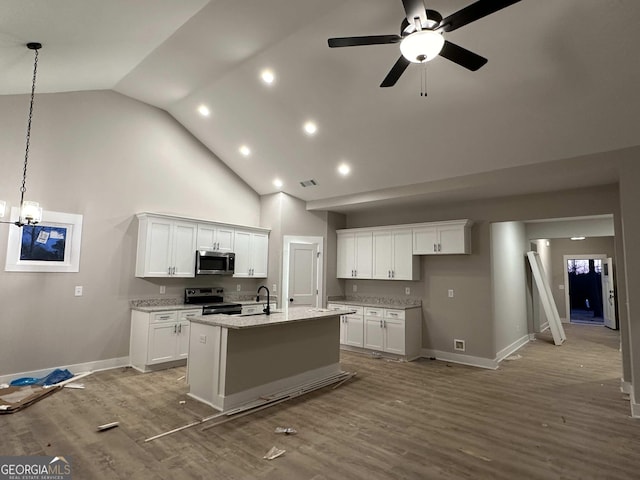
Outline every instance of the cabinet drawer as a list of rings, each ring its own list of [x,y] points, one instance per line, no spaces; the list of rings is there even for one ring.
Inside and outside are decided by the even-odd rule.
[[[405,318],[405,314],[404,310],[386,309],[384,311],[384,316],[385,318],[394,319],[400,319],[404,320]]]
[[[166,312],[162,312],[152,313],[150,319],[151,323],[170,322],[177,322],[177,311],[168,311]]]
[[[327,305],[327,309],[335,311],[342,311],[346,310],[347,306],[345,305],[339,304],[335,304],[331,303]]]
[[[380,308],[369,307],[365,307],[364,311],[364,315],[368,317],[372,317],[383,318],[384,314],[384,309]]]
[[[355,311],[355,313],[351,313],[348,315],[361,316],[362,316],[364,312],[364,307],[360,306],[346,305],[345,310]]]
[[[190,310],[183,310],[178,312],[179,314],[179,319],[182,321],[188,321],[191,317],[195,316],[202,315],[202,309],[192,309]]]

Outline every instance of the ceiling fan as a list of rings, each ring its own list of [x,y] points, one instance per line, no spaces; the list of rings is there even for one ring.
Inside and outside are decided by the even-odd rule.
[[[400,43],[401,55],[382,82],[380,87],[392,87],[411,63],[425,63],[439,55],[471,71],[476,71],[487,63],[487,59],[468,50],[444,39],[442,32],[450,32],[520,1],[521,0],[480,0],[444,18],[437,11],[426,9],[424,0],[402,0],[406,16],[402,21],[400,29],[400,35],[383,35],[329,38],[328,43],[330,48],[381,44]]]

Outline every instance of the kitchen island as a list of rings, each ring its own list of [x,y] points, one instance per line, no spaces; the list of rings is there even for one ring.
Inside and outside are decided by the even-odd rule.
[[[341,374],[339,355],[340,315],[345,313],[306,307],[295,307],[267,315],[211,315],[191,317],[187,377],[190,389],[188,395],[224,412],[258,401],[267,399],[281,392],[326,380]]]

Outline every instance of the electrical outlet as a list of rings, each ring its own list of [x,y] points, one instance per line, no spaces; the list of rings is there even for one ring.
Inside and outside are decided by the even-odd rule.
[[[83,287],[81,286],[75,286],[75,288],[74,292],[75,296],[82,296],[83,294]]]
[[[272,286],[272,291],[275,292],[277,291],[277,284],[274,283]]]
[[[357,292],[357,284],[353,284],[352,289],[353,292]]]
[[[160,294],[165,294],[166,292],[166,286],[162,285],[160,287]]]
[[[406,295],[410,295],[411,294],[411,290],[410,287],[406,287],[405,289],[405,293]]]
[[[199,339],[200,343],[206,344],[207,342],[207,336],[205,335],[200,335]]]
[[[449,289],[448,292],[448,296],[449,298],[453,298],[454,296],[454,291],[453,289]]]
[[[454,350],[461,351],[465,351],[465,341],[463,340],[458,339],[454,339]]]
[[[237,292],[240,292],[241,290],[241,284],[237,284],[236,289]]]
[[[561,284],[557,287],[561,290],[564,290],[565,289],[565,285],[563,284]]]

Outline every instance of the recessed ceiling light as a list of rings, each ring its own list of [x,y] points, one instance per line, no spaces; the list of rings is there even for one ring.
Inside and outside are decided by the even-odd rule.
[[[350,167],[346,163],[342,163],[344,164],[339,165],[338,170],[339,173],[344,176],[348,175],[350,172]]]
[[[585,237],[583,236],[575,236],[570,238],[574,241],[585,240]]]
[[[281,188],[283,186],[283,182],[280,179],[276,178],[273,182],[274,186],[277,188]]]
[[[198,108],[198,112],[203,116],[207,117],[210,116],[210,112],[209,108],[205,105],[200,105]]]
[[[261,72],[261,78],[263,82],[269,85],[273,84],[275,80],[275,76],[273,72],[273,71],[266,69]]]
[[[304,124],[304,131],[309,135],[314,135],[317,131],[317,126],[314,122],[310,121],[309,121]]]
[[[245,145],[242,145],[239,149],[240,153],[244,156],[246,157],[250,155],[251,153],[251,151],[249,147]]]

